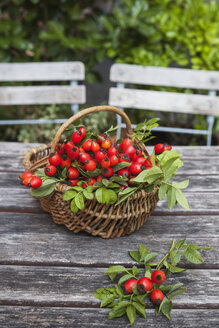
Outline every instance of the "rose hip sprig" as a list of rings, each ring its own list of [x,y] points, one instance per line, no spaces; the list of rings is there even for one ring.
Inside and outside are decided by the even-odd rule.
[[[154,306],[155,312],[157,316],[160,312],[169,319],[171,319],[172,299],[188,290],[183,287],[183,283],[177,283],[170,285],[167,284],[167,279],[169,274],[179,273],[187,269],[177,266],[183,254],[189,263],[200,264],[204,262],[199,250],[210,250],[211,247],[206,248],[196,246],[194,242],[186,244],[186,238],[177,242],[173,240],[170,250],[165,254],[159,262],[150,262],[160,254],[154,252],[150,253],[148,248],[144,245],[140,243],[138,250],[129,252],[130,257],[145,267],[144,276],[142,276],[142,269],[135,266],[129,269],[121,265],[110,266],[105,272],[112,281],[117,280],[117,282],[113,288],[98,288],[93,295],[101,301],[100,306],[103,307],[107,306],[111,309],[108,316],[109,319],[120,317],[126,314],[131,325],[136,319],[136,312],[146,319],[145,306],[145,300],[150,299]]]

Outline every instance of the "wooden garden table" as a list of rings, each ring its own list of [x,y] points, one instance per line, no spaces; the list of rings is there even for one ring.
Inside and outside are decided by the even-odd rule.
[[[0,147],[0,269],[0,326],[5,328],[22,327],[72,327],[128,327],[128,322],[126,318],[107,320],[108,309],[99,309],[99,301],[91,294],[99,287],[109,286],[109,280],[103,273],[109,265],[116,264],[130,265],[134,264],[128,255],[128,250],[136,250],[139,244],[143,243],[153,251],[165,253],[169,248],[174,237],[179,240],[185,237],[201,246],[215,246],[212,251],[204,253],[205,264],[197,266],[182,262],[189,270],[173,277],[169,281],[176,282],[183,282],[189,291],[174,299],[174,307],[171,321],[162,316],[155,317],[152,307],[146,310],[148,320],[138,317],[134,327],[193,327],[214,327],[219,326],[219,287],[218,283],[219,263],[217,248],[219,244],[219,197],[219,147],[174,147],[183,157],[185,166],[179,170],[179,181],[186,178],[190,178],[190,185],[185,193],[189,200],[191,212],[178,207],[169,212],[166,201],[160,201],[155,211],[142,228],[129,236],[123,237],[119,239],[107,240],[81,233],[76,235],[69,231],[63,226],[59,226],[54,223],[49,215],[41,210],[39,202],[29,195],[29,190],[21,186],[18,177],[23,170],[21,159],[25,151],[36,146],[28,144],[1,142]]]

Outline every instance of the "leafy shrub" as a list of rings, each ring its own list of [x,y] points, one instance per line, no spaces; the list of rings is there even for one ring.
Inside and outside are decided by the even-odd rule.
[[[214,0],[210,1],[200,0],[116,0],[106,1],[86,0],[82,1],[60,0],[2,0],[0,4],[0,62],[83,60],[87,70],[86,79],[91,83],[95,81],[97,76],[93,68],[95,64],[109,58],[116,62],[145,65],[160,66],[176,66],[194,69],[219,70],[219,4]],[[130,111],[131,119],[135,116],[140,121],[146,112],[137,111],[137,116]],[[193,126],[203,124],[198,117],[193,122]],[[171,120],[168,114],[164,120]],[[218,130],[218,122],[214,127]],[[5,115],[0,113],[0,119]],[[177,123],[176,118],[173,124]]]

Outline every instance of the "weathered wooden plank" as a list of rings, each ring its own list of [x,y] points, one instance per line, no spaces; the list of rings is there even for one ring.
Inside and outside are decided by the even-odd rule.
[[[198,218],[195,216],[157,216],[152,214],[152,215],[138,232],[139,236],[146,236],[149,238],[156,232],[157,239],[164,235],[169,237],[174,236],[177,238],[183,238],[186,234],[191,238],[199,238],[209,236],[209,238],[216,238],[219,234],[218,219],[218,215],[200,216]],[[0,234],[10,233],[39,234],[37,233],[48,234],[57,234],[57,233],[66,235],[66,229],[62,229],[62,226],[58,225],[53,222],[50,214],[42,213],[43,214],[25,213],[26,214],[20,213],[0,212]],[[127,240],[122,238],[117,241],[122,240],[124,242]],[[115,242],[118,239],[114,239]]]
[[[187,192],[194,191],[200,191],[204,192],[205,191],[209,191],[213,192],[215,191],[219,192],[219,176],[217,175],[203,175],[205,176],[199,175],[194,175],[192,176],[188,176],[189,182],[190,180],[189,185],[187,189],[186,190]],[[21,175],[17,172],[0,172],[0,187],[7,188],[21,188],[21,180],[19,179],[19,175]],[[187,177],[179,175],[181,176],[177,177],[174,181],[178,181],[179,182],[186,179]]]
[[[0,63],[0,81],[4,82],[7,81],[13,82],[20,81],[61,81],[80,80],[84,80],[85,76],[85,68],[83,62],[51,62],[29,63]]]
[[[140,243],[143,243],[153,251],[163,254],[168,251],[174,238],[178,241],[186,237],[189,242],[195,242],[200,246],[213,246],[214,248],[209,252],[203,253],[205,262],[204,266],[215,268],[219,266],[219,259],[217,250],[219,245],[218,216],[157,216],[151,216],[141,229],[128,236],[117,239],[104,240],[98,237],[95,238],[85,233],[74,234],[63,226],[56,225],[52,220],[51,215],[44,214],[0,213],[0,263],[11,264],[28,263],[33,264],[35,263],[61,265],[108,265],[111,263],[118,264],[125,263],[132,264],[134,263],[128,255],[128,250],[133,250],[137,249]]]
[[[0,306],[0,319],[3,327],[18,328],[40,328],[38,327],[46,328],[50,327],[57,328],[90,328],[95,327],[119,328],[130,327],[128,320],[124,317],[111,320],[107,320],[109,309],[94,309],[88,308],[84,309],[80,308],[45,307],[29,306],[25,307],[21,306]],[[156,318],[153,309],[146,309],[147,319],[138,316],[136,321],[133,327],[140,328],[145,326],[151,328],[156,325],[160,328],[174,328],[178,327],[183,328],[197,328],[197,323],[200,323],[201,328],[217,327],[219,324],[219,311],[216,309],[179,309],[172,309],[172,320],[170,321],[160,315]]]
[[[177,87],[183,88],[206,89],[215,90],[219,90],[219,73],[216,71],[209,71],[197,70],[173,68],[142,66],[138,65],[120,64],[115,64],[111,66],[110,75],[110,80],[114,82],[118,82],[127,83],[149,85]]]
[[[71,86],[67,85],[63,86],[32,86],[18,87],[20,86],[12,87],[0,87],[0,105],[22,105],[45,104],[67,104],[76,103],[81,104],[85,103],[86,99],[85,94],[85,86],[81,85],[75,86]]]
[[[186,94],[170,92],[152,91],[146,90],[130,89],[110,88],[109,103],[111,105],[118,106],[124,108],[144,109],[149,110],[155,110],[162,111],[183,113],[192,114],[215,115],[219,115],[219,97],[208,96],[204,95],[200,95]]]
[[[190,206],[191,210],[188,211],[176,205],[172,211],[169,210],[166,199],[158,202],[156,209],[154,213],[161,215],[167,215],[171,213],[171,215],[178,215],[186,213],[186,215],[197,213],[206,215],[207,214],[219,214],[219,204],[218,199],[219,193],[215,192],[208,192],[207,194],[204,192],[197,192],[194,194],[191,192],[185,192],[185,195],[188,199]],[[0,188],[0,211],[7,210],[14,210],[18,211],[23,210],[35,211],[40,209],[40,205],[38,200],[34,199],[29,193],[28,189],[21,186],[21,189],[17,188]]]
[[[11,304],[15,305],[30,304],[40,305],[42,302],[44,305],[63,306],[73,305],[78,306],[94,306],[100,303],[92,294],[98,288],[104,286],[109,286],[114,285],[104,273],[106,269],[104,268],[57,267],[51,266],[46,267],[32,266],[8,266],[2,265],[0,268],[0,279],[1,283],[0,300],[0,304]],[[173,301],[176,306],[198,308],[203,305],[206,307],[214,306],[219,306],[219,300],[218,296],[219,290],[219,285],[217,281],[219,277],[219,270],[189,270],[178,275],[168,277],[168,283],[171,284],[178,282],[182,282],[189,291]],[[203,289],[208,292],[203,294]],[[145,273],[142,269],[142,275]],[[206,293],[208,296],[206,299]]]

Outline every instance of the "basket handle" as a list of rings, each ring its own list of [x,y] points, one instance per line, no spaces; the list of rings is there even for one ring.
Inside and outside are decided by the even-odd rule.
[[[68,127],[70,125],[79,119],[88,114],[89,114],[102,111],[108,111],[113,112],[120,115],[123,118],[126,125],[127,131],[127,136],[132,137],[134,133],[131,126],[131,122],[129,118],[123,111],[118,108],[113,106],[109,106],[105,105],[106,106],[98,106],[90,107],[81,111],[77,113],[71,117],[65,122],[63,124],[58,130],[52,142],[51,148],[51,152],[54,152],[55,150],[56,145],[59,141],[61,136]]]

